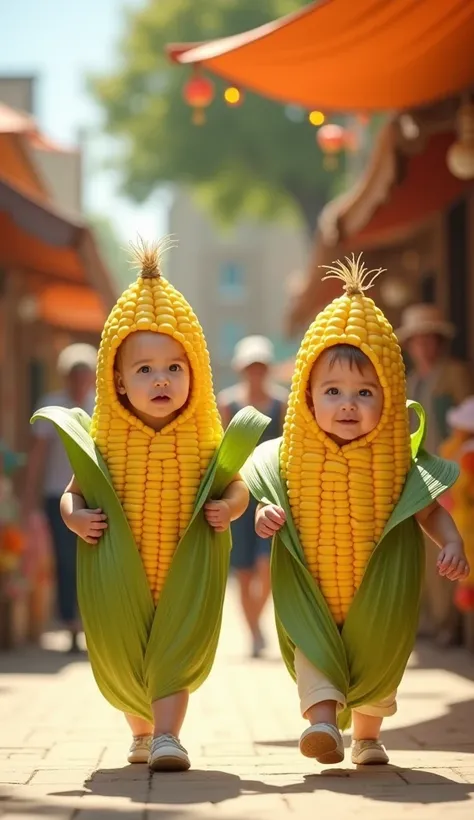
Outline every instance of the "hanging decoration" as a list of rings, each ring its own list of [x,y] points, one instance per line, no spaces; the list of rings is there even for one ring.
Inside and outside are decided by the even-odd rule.
[[[225,89],[224,93],[224,97],[225,101],[229,107],[239,107],[244,101],[244,94],[239,88],[231,86]]]
[[[345,131],[342,126],[335,124],[325,124],[319,128],[316,134],[316,140],[324,155],[324,167],[328,170],[334,170],[338,165],[338,155],[345,146]]]
[[[315,126],[319,127],[323,125],[325,121],[325,116],[323,112],[319,111],[310,111],[308,118],[310,123]]]
[[[195,67],[193,74],[183,88],[183,96],[186,103],[193,108],[192,121],[194,125],[203,125],[205,121],[205,110],[212,102],[214,98],[214,83],[200,72],[198,67]]]
[[[469,180],[474,178],[474,104],[469,100],[467,100],[460,106],[457,117],[457,132],[458,138],[448,150],[446,158],[448,167],[451,173],[457,178],[463,180]]]

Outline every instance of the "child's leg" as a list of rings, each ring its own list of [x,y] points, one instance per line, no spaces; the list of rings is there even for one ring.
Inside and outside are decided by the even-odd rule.
[[[296,647],[295,654],[295,668],[302,716],[308,720],[312,726],[317,723],[326,723],[336,726],[338,706],[345,706],[344,696],[326,679],[319,670],[315,668],[300,650]]]
[[[336,700],[326,700],[315,704],[307,709],[303,716],[310,722],[311,726],[322,722],[337,726],[337,708],[338,704]]]
[[[152,703],[152,708],[154,723],[154,737],[164,734],[171,734],[179,739],[181,729],[187,710],[189,698],[189,693],[186,689],[165,698],[157,700]]]
[[[397,712],[396,691],[376,704],[370,704],[359,708],[353,711],[353,729],[352,762],[358,765],[386,764],[389,760],[386,750],[379,740],[383,719]]]
[[[336,721],[337,711],[345,702],[344,697],[307,659],[297,648],[295,654],[295,666],[302,716],[309,720],[311,725],[302,735],[300,739],[300,750],[304,756],[316,758],[319,762],[331,764],[341,762],[344,757],[344,750],[342,737],[337,727]]]
[[[134,737],[137,737],[151,735],[153,734],[153,725],[147,721],[142,718],[132,714],[126,713],[125,717]]]
[[[128,753],[127,759],[129,763],[147,763],[149,757],[153,732],[153,725],[142,718],[132,714],[126,713],[125,717],[133,735],[133,740]]]
[[[373,740],[377,741],[379,739],[383,718],[364,714],[354,711],[353,714],[353,729],[352,733],[354,741],[363,740]]]
[[[186,749],[179,743],[179,736],[186,713],[189,699],[189,693],[186,689],[165,698],[157,700],[152,703],[152,709],[154,721],[154,735],[150,753],[149,764],[150,768],[155,771],[181,771],[189,769],[190,761]]]

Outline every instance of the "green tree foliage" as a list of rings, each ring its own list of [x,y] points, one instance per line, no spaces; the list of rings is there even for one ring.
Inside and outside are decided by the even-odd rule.
[[[118,67],[110,75],[97,78],[92,83],[93,92],[105,110],[107,131],[122,139],[123,150],[119,161],[125,192],[138,201],[144,201],[158,185],[171,182],[191,185],[203,197],[215,216],[227,222],[242,214],[271,218],[285,211],[295,210],[312,232],[320,208],[331,196],[335,177],[323,169],[323,157],[315,142],[315,128],[309,123],[305,112],[289,108],[247,92],[243,106],[229,109],[223,98],[224,83],[215,79],[215,98],[207,113],[207,123],[199,128],[192,124],[190,107],[183,100],[183,87],[190,75],[190,68],[171,65],[164,52],[169,42],[201,41],[248,30],[307,5],[300,0],[149,0],[143,8],[128,13],[126,33],[120,45]]]

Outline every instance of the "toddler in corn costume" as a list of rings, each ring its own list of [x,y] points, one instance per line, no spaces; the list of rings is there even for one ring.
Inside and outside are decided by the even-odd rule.
[[[383,717],[396,713],[396,692],[415,640],[423,567],[423,544],[419,532],[420,527],[440,546],[439,573],[454,581],[469,573],[462,540],[449,514],[435,500],[457,477],[456,465],[431,456],[423,450],[424,413],[421,407],[411,402],[422,420],[419,431],[410,440],[403,359],[396,338],[384,315],[364,293],[379,272],[366,271],[360,259],[353,258],[330,269],[330,275],[343,280],[345,293],[319,314],[307,332],[298,354],[282,439],[260,445],[244,470],[244,479],[260,503],[256,515],[257,534],[272,538],[272,582],[278,633],[283,657],[298,686],[302,714],[311,724],[299,740],[302,754],[328,764],[343,761],[344,749],[340,730],[349,726],[353,716],[352,760],[356,764],[388,763],[388,756],[379,739]]]
[[[246,510],[249,493],[238,472],[269,420],[248,407],[224,437],[213,391],[209,357],[201,327],[186,300],[159,274],[160,247],[138,249],[139,277],[118,300],[105,325],[100,346],[97,371],[97,401],[92,420],[79,412],[48,408],[37,415],[54,421],[66,446],[74,474],[60,502],[65,524],[79,536],[78,594],[93,672],[104,696],[125,714],[134,738],[127,760],[131,763],[147,762],[153,770],[186,770],[191,764],[179,737],[190,695],[208,676],[217,646],[230,550],[229,524]]]

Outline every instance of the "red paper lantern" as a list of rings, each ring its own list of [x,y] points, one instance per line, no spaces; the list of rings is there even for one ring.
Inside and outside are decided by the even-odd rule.
[[[194,124],[201,125],[205,122],[205,116],[204,109],[212,103],[214,96],[214,85],[211,80],[196,71],[190,79],[185,85],[183,91],[183,95],[185,102],[193,108],[193,115],[192,119]]]
[[[327,124],[319,128],[316,134],[316,139],[319,146],[325,156],[324,164],[326,168],[331,169],[337,167],[337,156],[343,148],[345,144],[345,131],[342,126],[335,124]]]

